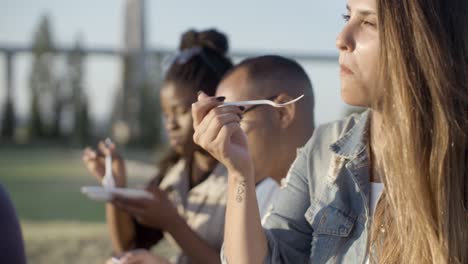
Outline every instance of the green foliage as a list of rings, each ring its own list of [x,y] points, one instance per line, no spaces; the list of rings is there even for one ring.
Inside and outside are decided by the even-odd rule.
[[[141,145],[146,148],[152,148],[161,142],[159,142],[161,135],[161,118],[159,102],[159,96],[158,91],[151,85],[145,84],[140,91],[141,93],[140,101],[141,100],[140,116],[140,126],[141,130],[140,141],[139,139]]]
[[[42,54],[46,53],[51,52],[54,50],[54,46],[52,41],[52,37],[48,15],[44,15],[41,19],[38,29],[35,34],[34,37],[34,41],[32,47],[34,55],[35,54]]]
[[[79,39],[77,41],[74,48],[67,56],[67,86],[71,91],[71,98],[68,99],[72,106],[73,116],[73,122],[74,126],[72,134],[72,141],[79,146],[83,146],[90,142],[90,121],[88,109],[88,101],[87,96],[84,90],[83,79],[84,65],[83,67],[84,55]]]
[[[52,72],[54,58],[53,54],[54,48],[52,40],[48,17],[44,16],[41,20],[38,30],[35,34],[32,46],[33,54],[33,64],[29,82],[31,91],[31,112],[30,116],[31,120],[30,124],[31,136],[34,138],[41,138],[49,134],[52,129],[50,126],[47,126],[43,114],[41,102],[43,101],[44,96],[54,96],[54,91],[56,88],[57,82]]]
[[[150,55],[148,61],[148,68],[149,70],[146,79],[147,79],[141,90],[141,96],[140,127],[142,128],[142,132],[140,141],[142,146],[146,148],[150,148],[161,145],[162,131],[163,130],[162,123],[162,118],[159,94],[160,88],[162,86],[164,77],[163,75],[162,62],[163,59],[160,54],[155,53]]]
[[[15,126],[15,119],[13,103],[10,99],[8,99],[5,104],[5,108],[3,112],[4,114],[1,127],[2,127],[1,136],[3,138],[9,139],[13,138]]]

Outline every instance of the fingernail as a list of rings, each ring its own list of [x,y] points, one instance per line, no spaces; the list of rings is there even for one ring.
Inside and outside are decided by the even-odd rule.
[[[223,96],[219,96],[221,97],[216,97],[216,100],[220,102],[224,102],[225,99],[227,99]]]
[[[198,96],[204,92],[200,90],[200,91],[197,92],[197,94]]]
[[[239,106],[239,109],[242,111],[246,110],[245,109],[245,107],[243,106]]]

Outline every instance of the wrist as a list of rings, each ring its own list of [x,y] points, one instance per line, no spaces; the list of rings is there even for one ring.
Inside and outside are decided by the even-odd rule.
[[[228,171],[228,183],[229,187],[232,187],[237,186],[240,184],[250,184],[252,181],[255,185],[255,175],[253,171],[254,170],[244,170],[242,171]]]
[[[127,186],[127,182],[126,178],[120,178],[114,177],[115,181],[115,183],[116,187],[121,188],[125,188]]]
[[[254,171],[253,166],[245,166],[244,168],[240,169],[228,169],[228,179],[235,182],[245,181],[250,179],[254,178]]]
[[[116,187],[124,188],[127,187],[127,179],[125,167],[121,170],[123,171],[119,174],[117,174],[114,176]]]
[[[181,227],[186,224],[185,220],[176,212],[173,217],[173,218],[166,227],[162,228],[166,231],[172,235],[174,235],[174,232],[178,230],[181,230]]]

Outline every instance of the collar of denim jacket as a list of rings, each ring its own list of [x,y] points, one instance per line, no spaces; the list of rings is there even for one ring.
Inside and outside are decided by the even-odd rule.
[[[330,145],[330,149],[336,154],[347,159],[352,159],[356,157],[364,151],[367,147],[369,129],[368,127],[370,115],[370,110],[368,109],[358,116],[351,119],[352,121],[348,123],[348,126],[351,125],[353,126],[342,136],[336,141]]]

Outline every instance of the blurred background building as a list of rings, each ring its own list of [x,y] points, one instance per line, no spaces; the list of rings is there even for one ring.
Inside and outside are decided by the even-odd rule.
[[[142,106],[142,99],[141,94],[145,84],[146,78],[146,59],[145,25],[145,4],[144,0],[127,0],[125,4],[125,26],[123,40],[124,45],[122,59],[122,82],[119,88],[113,114],[113,135],[122,143],[126,143],[131,139],[135,139],[140,137],[142,128],[140,122],[139,114],[144,106]]]

